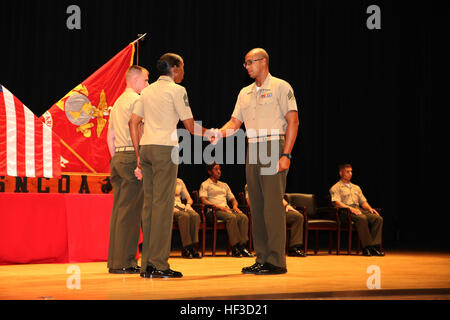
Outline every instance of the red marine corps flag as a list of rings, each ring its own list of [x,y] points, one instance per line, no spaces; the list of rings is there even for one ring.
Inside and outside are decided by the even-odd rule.
[[[110,109],[118,97],[122,94],[126,87],[125,74],[133,61],[134,55],[134,43],[131,43],[84,81],[73,89],[41,116],[41,120],[45,122],[61,139],[61,164],[63,173],[110,173],[109,163],[110,157],[106,141]]]
[[[0,85],[0,176],[33,177],[58,178],[61,176],[60,160],[60,144],[59,137],[53,133],[51,129],[44,124],[6,88]]]

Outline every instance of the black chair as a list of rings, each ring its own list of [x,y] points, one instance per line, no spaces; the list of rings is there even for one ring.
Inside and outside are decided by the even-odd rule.
[[[318,250],[319,231],[329,231],[329,255],[332,251],[332,236],[334,231],[336,234],[336,254],[340,254],[340,220],[337,208],[331,207],[317,207],[316,199],[313,194],[293,193],[287,193],[285,197],[288,203],[304,214],[304,252],[307,253],[309,231],[315,231],[315,246],[314,253],[317,254]]]
[[[351,213],[348,209],[344,208],[338,208],[338,212],[340,220],[340,232],[347,232],[348,235],[347,240],[347,254],[350,255],[352,246],[352,235],[355,231],[356,239],[356,245],[357,243],[356,253],[358,254],[360,250],[360,243],[359,236],[355,227],[355,223],[351,219]],[[324,198],[325,203],[330,207],[334,207],[332,200],[331,202],[331,197],[328,193]]]

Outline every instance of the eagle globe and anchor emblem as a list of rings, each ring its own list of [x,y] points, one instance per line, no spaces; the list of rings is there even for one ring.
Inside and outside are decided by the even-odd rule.
[[[112,107],[107,104],[105,92],[102,90],[99,98],[98,107],[93,106],[88,97],[88,90],[84,85],[80,84],[59,101],[56,104],[65,114],[68,120],[77,127],[75,132],[80,132],[85,137],[89,139],[92,135],[91,129],[95,126],[91,119],[97,119],[97,123],[96,134],[99,139],[106,124],[108,120],[103,117],[109,116],[109,112]],[[47,111],[44,115],[45,122],[51,126],[52,122],[50,113]]]

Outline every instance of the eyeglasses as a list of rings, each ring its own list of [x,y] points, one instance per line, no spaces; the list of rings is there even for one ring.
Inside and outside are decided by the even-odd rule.
[[[243,67],[246,68],[246,66],[252,65],[253,63],[254,62],[259,61],[265,58],[260,58],[258,59],[250,59],[246,61],[243,63]]]

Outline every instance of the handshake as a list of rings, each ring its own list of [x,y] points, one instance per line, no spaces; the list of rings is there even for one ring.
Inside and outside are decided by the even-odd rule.
[[[220,129],[216,128],[212,128],[207,130],[204,132],[204,137],[205,137],[209,140],[212,145],[216,145],[222,137],[223,137],[221,132]]]
[[[216,145],[220,140],[223,136],[220,129],[216,128],[212,128],[204,131],[203,136],[209,140],[212,145]],[[141,169],[138,165],[134,171],[135,176],[138,180],[142,180],[142,171]]]

